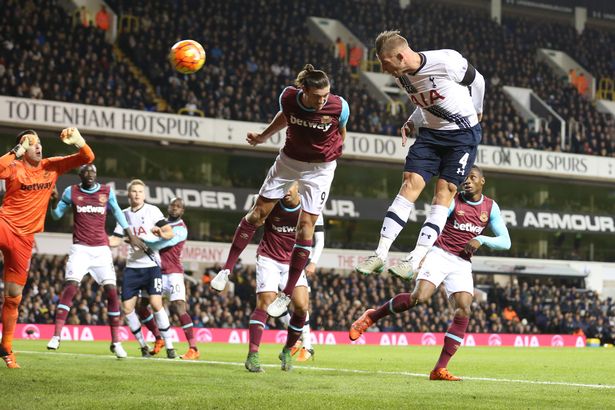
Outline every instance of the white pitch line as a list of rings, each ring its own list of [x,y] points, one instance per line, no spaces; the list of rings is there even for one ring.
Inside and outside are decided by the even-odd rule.
[[[464,380],[526,384],[543,385],[550,385],[599,389],[615,389],[615,385],[601,384],[591,384],[567,382],[526,380],[518,379],[506,379],[482,377],[462,376]],[[300,366],[295,369],[302,369],[314,371],[337,372],[359,374],[371,374],[414,377],[428,379],[428,374],[415,373],[399,371],[374,371],[355,369],[333,368],[309,366]],[[234,362],[203,360],[170,360],[162,357],[154,358],[127,357],[123,359],[151,361],[159,361],[165,363],[187,363],[217,365],[238,366],[244,366],[244,362]],[[97,358],[100,359],[119,360],[110,354],[106,355],[79,353],[57,352],[23,351],[21,349],[17,354],[52,355],[56,355]],[[270,368],[276,368],[280,365],[270,364],[263,364],[260,366]]]

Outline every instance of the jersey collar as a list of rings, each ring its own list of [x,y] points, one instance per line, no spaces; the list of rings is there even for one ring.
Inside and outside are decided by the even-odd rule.
[[[463,193],[460,195],[463,200],[470,205],[475,205],[473,206],[479,205],[483,202],[484,198],[484,196],[482,193],[479,201],[473,202],[467,199],[466,198],[464,193]]]

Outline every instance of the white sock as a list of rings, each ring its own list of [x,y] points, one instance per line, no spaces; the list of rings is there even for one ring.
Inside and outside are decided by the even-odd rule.
[[[287,312],[286,315],[283,316],[279,318],[280,322],[287,328],[288,328],[290,321],[291,316],[290,313]]]
[[[159,328],[161,335],[164,340],[166,349],[173,349],[173,343],[171,339],[170,326],[170,322],[166,311],[163,307],[160,311],[154,312],[154,317]]]
[[[303,328],[301,337],[303,345],[307,350],[312,349],[311,336],[310,332],[309,315],[309,311],[306,316],[306,320]]]
[[[391,205],[388,209],[382,224],[381,232],[381,236],[378,247],[375,254],[384,260],[387,258],[389,250],[392,244],[404,227],[415,204],[398,194]]]
[[[141,347],[148,347],[144,339],[143,335],[141,331],[141,323],[137,315],[133,309],[132,313],[126,314],[126,320],[131,331],[139,343]]]
[[[417,242],[417,246],[432,247],[445,226],[448,215],[449,208],[441,205],[433,205],[428,216],[421,229]]]

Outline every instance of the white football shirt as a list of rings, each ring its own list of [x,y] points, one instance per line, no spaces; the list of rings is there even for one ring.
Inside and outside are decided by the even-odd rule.
[[[478,123],[477,113],[468,87],[460,84],[464,77],[469,63],[458,51],[447,49],[429,51],[419,52],[421,59],[421,65],[418,70],[413,73],[407,73],[394,79],[397,85],[407,93],[411,101],[422,114],[423,120],[419,126],[438,130],[454,130],[470,128]]]
[[[123,210],[123,212],[126,217],[129,227],[135,235],[142,239],[155,240],[156,238],[151,232],[152,228],[155,227],[157,222],[166,219],[159,208],[153,205],[145,203],[141,208],[133,212],[130,207]],[[133,268],[144,268],[153,267],[160,264],[159,252],[152,250],[152,256],[155,261],[141,250],[135,250],[130,246],[126,263],[126,267]],[[123,230],[118,223],[113,233],[118,236],[124,236]]]

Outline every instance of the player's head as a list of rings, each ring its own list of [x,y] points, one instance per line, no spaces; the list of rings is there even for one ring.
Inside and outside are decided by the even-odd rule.
[[[128,185],[128,196],[131,208],[136,208],[140,207],[144,204],[145,200],[145,184],[142,180],[138,179],[133,179]]]
[[[473,165],[468,174],[462,185],[465,194],[470,196],[474,196],[482,194],[483,187],[485,183],[485,179],[482,170],[477,165]]]
[[[96,183],[97,174],[97,170],[95,164],[85,164],[80,167],[79,172],[79,176],[81,180],[81,184],[84,188],[88,188],[92,186]]]
[[[282,200],[283,204],[287,207],[294,208],[299,205],[300,201],[300,197],[298,191],[298,185],[299,185],[297,181],[294,181],[287,186],[286,192]]]
[[[185,207],[183,199],[178,197],[174,197],[171,201],[168,206],[168,214],[171,219],[178,219],[182,217],[184,213]]]
[[[330,82],[328,76],[324,71],[315,69],[313,65],[307,63],[298,75],[295,81],[295,86],[303,91],[302,102],[307,108],[318,110],[322,109],[326,103],[330,92]]]
[[[42,159],[42,146],[38,134],[33,129],[28,129],[21,132],[17,135],[16,141],[16,145],[21,143],[24,138],[28,138],[30,140],[30,144],[24,155],[24,159],[28,162],[33,165],[37,165]]]
[[[409,54],[411,50],[406,39],[401,35],[399,30],[382,31],[377,37],[375,43],[376,53],[382,67],[382,71],[397,77],[401,76],[407,67]]]

